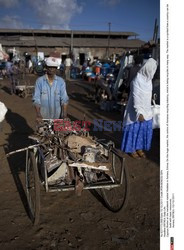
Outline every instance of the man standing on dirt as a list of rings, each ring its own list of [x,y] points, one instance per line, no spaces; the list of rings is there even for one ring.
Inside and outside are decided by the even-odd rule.
[[[37,117],[37,121],[40,121],[42,119],[53,119],[66,118],[67,116],[67,106],[69,99],[66,90],[66,85],[63,79],[60,77],[56,75],[56,71],[59,64],[56,58],[52,57],[48,57],[46,61],[46,74],[43,76],[38,78],[35,85],[35,90],[33,96],[33,100],[36,111]]]

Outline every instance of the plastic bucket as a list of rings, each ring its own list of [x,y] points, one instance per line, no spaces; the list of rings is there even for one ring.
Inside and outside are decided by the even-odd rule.
[[[105,77],[109,72],[109,68],[103,67],[101,69],[101,74]]]

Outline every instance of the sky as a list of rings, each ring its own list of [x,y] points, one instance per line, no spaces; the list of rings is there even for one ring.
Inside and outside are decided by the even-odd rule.
[[[123,32],[128,31],[139,34],[138,38],[145,41],[152,39],[153,35],[154,25],[156,17],[159,25],[160,19],[160,0],[85,0],[0,0],[0,28],[23,29],[51,29],[84,30],[89,30],[108,31],[110,26],[110,31],[119,31]]]

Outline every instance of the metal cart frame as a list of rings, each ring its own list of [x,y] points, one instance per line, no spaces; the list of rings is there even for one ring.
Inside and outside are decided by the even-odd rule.
[[[45,145],[38,140],[35,140],[32,136],[31,138],[34,142],[34,144],[28,147],[11,152],[7,156],[20,152],[25,151],[26,153],[26,165],[25,169],[26,181],[26,186],[27,200],[29,208],[30,214],[30,218],[34,225],[39,224],[40,214],[40,186],[42,185],[46,192],[74,191],[76,187],[74,183],[65,185],[49,184],[48,179],[48,171],[44,162],[45,158],[43,151]],[[114,178],[107,178],[107,180],[99,181],[92,183],[84,183],[83,190],[95,190],[102,200],[102,202],[107,208],[113,212],[117,212],[121,210],[127,204],[127,200],[129,192],[129,185],[127,169],[125,164],[125,160],[119,152],[114,147],[113,143],[106,143],[102,140],[95,140],[108,151],[109,157],[109,162],[111,162],[111,170],[113,174]],[[76,163],[73,164],[76,164],[75,169],[81,171],[81,165]],[[69,168],[73,165],[69,164]],[[119,163],[117,165],[117,158]],[[65,153],[67,154],[67,149]]]

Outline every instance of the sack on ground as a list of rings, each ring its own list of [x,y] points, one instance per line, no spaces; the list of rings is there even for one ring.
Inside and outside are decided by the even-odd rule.
[[[160,105],[155,104],[155,101],[153,101],[153,105],[150,107],[152,108],[153,120],[152,127],[153,129],[160,128]]]
[[[7,108],[6,107],[4,104],[5,103],[0,102],[0,122],[2,122],[4,120],[6,112],[7,112]]]

